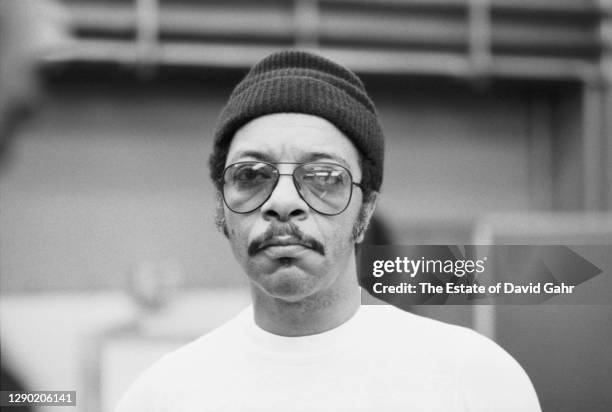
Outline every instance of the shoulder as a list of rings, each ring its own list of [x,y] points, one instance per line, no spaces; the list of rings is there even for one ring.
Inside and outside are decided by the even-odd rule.
[[[145,370],[128,389],[120,400],[115,412],[161,412],[168,409],[164,406],[169,404],[168,400],[173,400],[172,404],[176,404],[176,393],[195,382],[201,382],[218,367],[224,368],[227,359],[231,357],[232,346],[236,340],[234,336],[237,332],[236,318],[224,325],[165,355]]]
[[[469,328],[450,324],[403,311],[388,305],[365,307],[362,318],[372,332],[390,342],[394,342],[399,346],[419,349],[421,353],[435,352],[443,359],[459,367],[469,364],[473,366],[482,365],[491,365],[491,369],[497,366],[505,366],[512,369],[521,368],[514,358],[496,343],[487,337]]]
[[[386,305],[382,306],[365,307],[366,311],[363,317],[374,333],[381,336],[381,341],[385,342],[387,351],[403,351],[407,349],[414,353],[418,353],[421,360],[433,369],[437,369],[451,376],[463,398],[467,409],[471,411],[504,410],[540,411],[539,403],[531,381],[522,367],[510,354],[494,341],[468,328],[449,324],[413,314]]]
[[[374,334],[382,336],[403,346],[409,343],[411,347],[444,348],[447,352],[455,348],[463,355],[459,358],[469,357],[474,355],[512,358],[498,345],[490,339],[471,329],[443,322],[401,310],[389,305],[363,306],[360,313],[361,327],[366,328]]]

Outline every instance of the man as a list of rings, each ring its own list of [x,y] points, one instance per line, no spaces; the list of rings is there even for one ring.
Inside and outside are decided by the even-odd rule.
[[[539,411],[538,399],[526,374],[510,356],[491,341],[467,329],[447,325],[384,306],[360,306],[360,292],[356,277],[355,246],[361,239],[374,210],[382,181],[383,159],[383,135],[374,106],[360,80],[349,70],[320,56],[298,51],[287,51],[271,55],[254,66],[232,93],[219,121],[210,163],[211,175],[220,195],[217,223],[229,241],[234,254],[249,278],[253,305],[225,325],[161,359],[139,378],[121,401],[118,411],[500,411]]]

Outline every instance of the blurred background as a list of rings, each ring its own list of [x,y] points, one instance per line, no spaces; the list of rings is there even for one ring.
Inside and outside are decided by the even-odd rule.
[[[376,222],[367,241],[372,243],[415,244],[527,243],[612,244],[612,2],[608,0],[230,0],[222,1],[150,0],[0,0],[0,306],[3,389],[19,387],[32,390],[77,390],[77,411],[110,411],[130,382],[156,358],[224,322],[249,303],[247,284],[226,243],[213,224],[215,197],[206,169],[216,117],[232,89],[252,64],[274,50],[295,47],[311,49],[350,67],[362,77],[379,111],[387,141],[385,180]],[[612,411],[612,306],[541,306],[475,308],[446,306],[414,307],[416,313],[473,328],[497,341],[521,363],[533,381],[545,411]],[[610,256],[588,256],[595,265],[609,266]]]

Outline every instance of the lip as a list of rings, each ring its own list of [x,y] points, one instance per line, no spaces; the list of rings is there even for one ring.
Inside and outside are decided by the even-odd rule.
[[[296,257],[311,249],[310,247],[292,236],[277,236],[264,242],[263,243],[259,251],[271,258]]]
[[[310,251],[310,249],[302,245],[298,244],[285,244],[283,245],[272,245],[264,248],[260,251],[270,259],[289,258],[296,258],[305,253]]]

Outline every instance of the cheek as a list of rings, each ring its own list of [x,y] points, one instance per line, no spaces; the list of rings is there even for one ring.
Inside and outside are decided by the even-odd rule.
[[[249,238],[248,223],[245,217],[225,210],[225,216],[226,226],[231,247],[236,257],[240,260],[244,260],[247,256],[247,250]]]
[[[353,227],[357,218],[357,211],[353,210],[353,208],[348,208],[345,212],[337,216],[332,221],[327,221],[324,228],[320,226],[321,233],[328,233],[324,241],[326,247],[330,253],[330,255],[337,257],[352,251],[354,246],[353,235]]]

